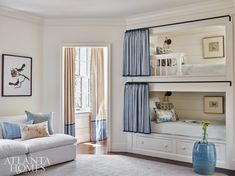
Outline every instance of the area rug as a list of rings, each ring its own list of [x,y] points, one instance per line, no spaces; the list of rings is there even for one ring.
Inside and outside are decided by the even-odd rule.
[[[69,162],[46,168],[46,171],[37,173],[37,175],[42,176],[191,176],[198,175],[193,172],[192,168],[175,165],[137,158],[127,156],[119,155],[77,155],[77,159],[75,161]],[[220,173],[213,174],[219,176],[225,175]]]

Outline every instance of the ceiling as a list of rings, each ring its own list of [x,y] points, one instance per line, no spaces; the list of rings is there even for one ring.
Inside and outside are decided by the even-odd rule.
[[[186,5],[192,4],[192,0],[0,0],[0,6],[18,10],[29,13],[46,18],[70,18],[74,17],[79,18],[122,18],[132,16],[137,14],[168,9]],[[193,0],[193,3],[203,2],[208,1],[212,0]]]

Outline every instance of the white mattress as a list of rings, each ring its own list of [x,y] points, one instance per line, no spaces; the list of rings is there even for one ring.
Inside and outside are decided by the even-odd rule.
[[[190,64],[182,65],[182,71],[183,75],[188,75],[199,76],[216,75],[224,75],[226,73],[225,70],[225,64],[223,63],[215,63],[213,64]]]
[[[188,64],[182,65],[182,75],[193,76],[204,76],[219,75],[223,75],[226,73],[225,70],[225,63],[215,63],[213,64]],[[163,66],[162,69],[162,75],[166,75],[166,69],[167,71],[167,75],[176,75],[177,71],[177,66],[167,66],[167,68]],[[160,70],[158,66],[157,71],[157,75],[160,75]]]
[[[188,120],[179,120],[181,121],[172,122],[168,122],[160,123],[158,124],[154,121],[151,122],[151,129],[152,133],[169,134],[173,135],[177,135],[193,137],[202,137],[202,126],[198,120],[197,123],[193,123],[192,121]],[[210,139],[214,139],[225,140],[226,138],[226,131],[225,124],[221,122],[211,122],[210,120],[210,124],[208,128],[208,138]]]

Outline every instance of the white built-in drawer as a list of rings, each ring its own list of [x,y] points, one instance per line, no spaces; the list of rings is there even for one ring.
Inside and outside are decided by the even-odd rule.
[[[145,137],[137,136],[136,140],[136,144],[137,148],[148,150],[151,150],[165,152],[172,153],[173,149],[172,140],[163,139],[159,138],[149,138]]]
[[[176,153],[182,155],[192,156],[192,151],[194,143],[190,142],[181,141],[177,141],[176,148]]]

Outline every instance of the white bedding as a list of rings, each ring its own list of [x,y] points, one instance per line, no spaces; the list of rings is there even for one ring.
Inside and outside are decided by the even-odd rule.
[[[179,120],[181,121],[172,122],[168,122],[160,123],[158,124],[154,121],[151,122],[151,129],[152,133],[169,134],[175,135],[179,135],[193,137],[202,137],[202,126],[199,121],[197,124],[190,121],[184,120]],[[208,128],[208,138],[214,139],[225,140],[226,136],[226,131],[225,124],[221,122],[211,122],[210,120],[210,124]]]
[[[216,75],[224,75],[225,73],[225,64],[223,63],[217,63],[213,64],[190,64],[182,65],[182,71],[183,75],[188,75],[199,76]]]
[[[219,75],[223,75],[226,73],[225,70],[225,63],[216,63],[214,64],[188,64],[182,65],[182,75],[195,76],[204,76]],[[167,66],[167,68],[163,66],[162,69],[162,75],[166,75],[166,69],[167,71],[167,75],[176,75],[177,71],[177,66]],[[160,75],[160,69],[158,66],[157,71],[157,75]]]

